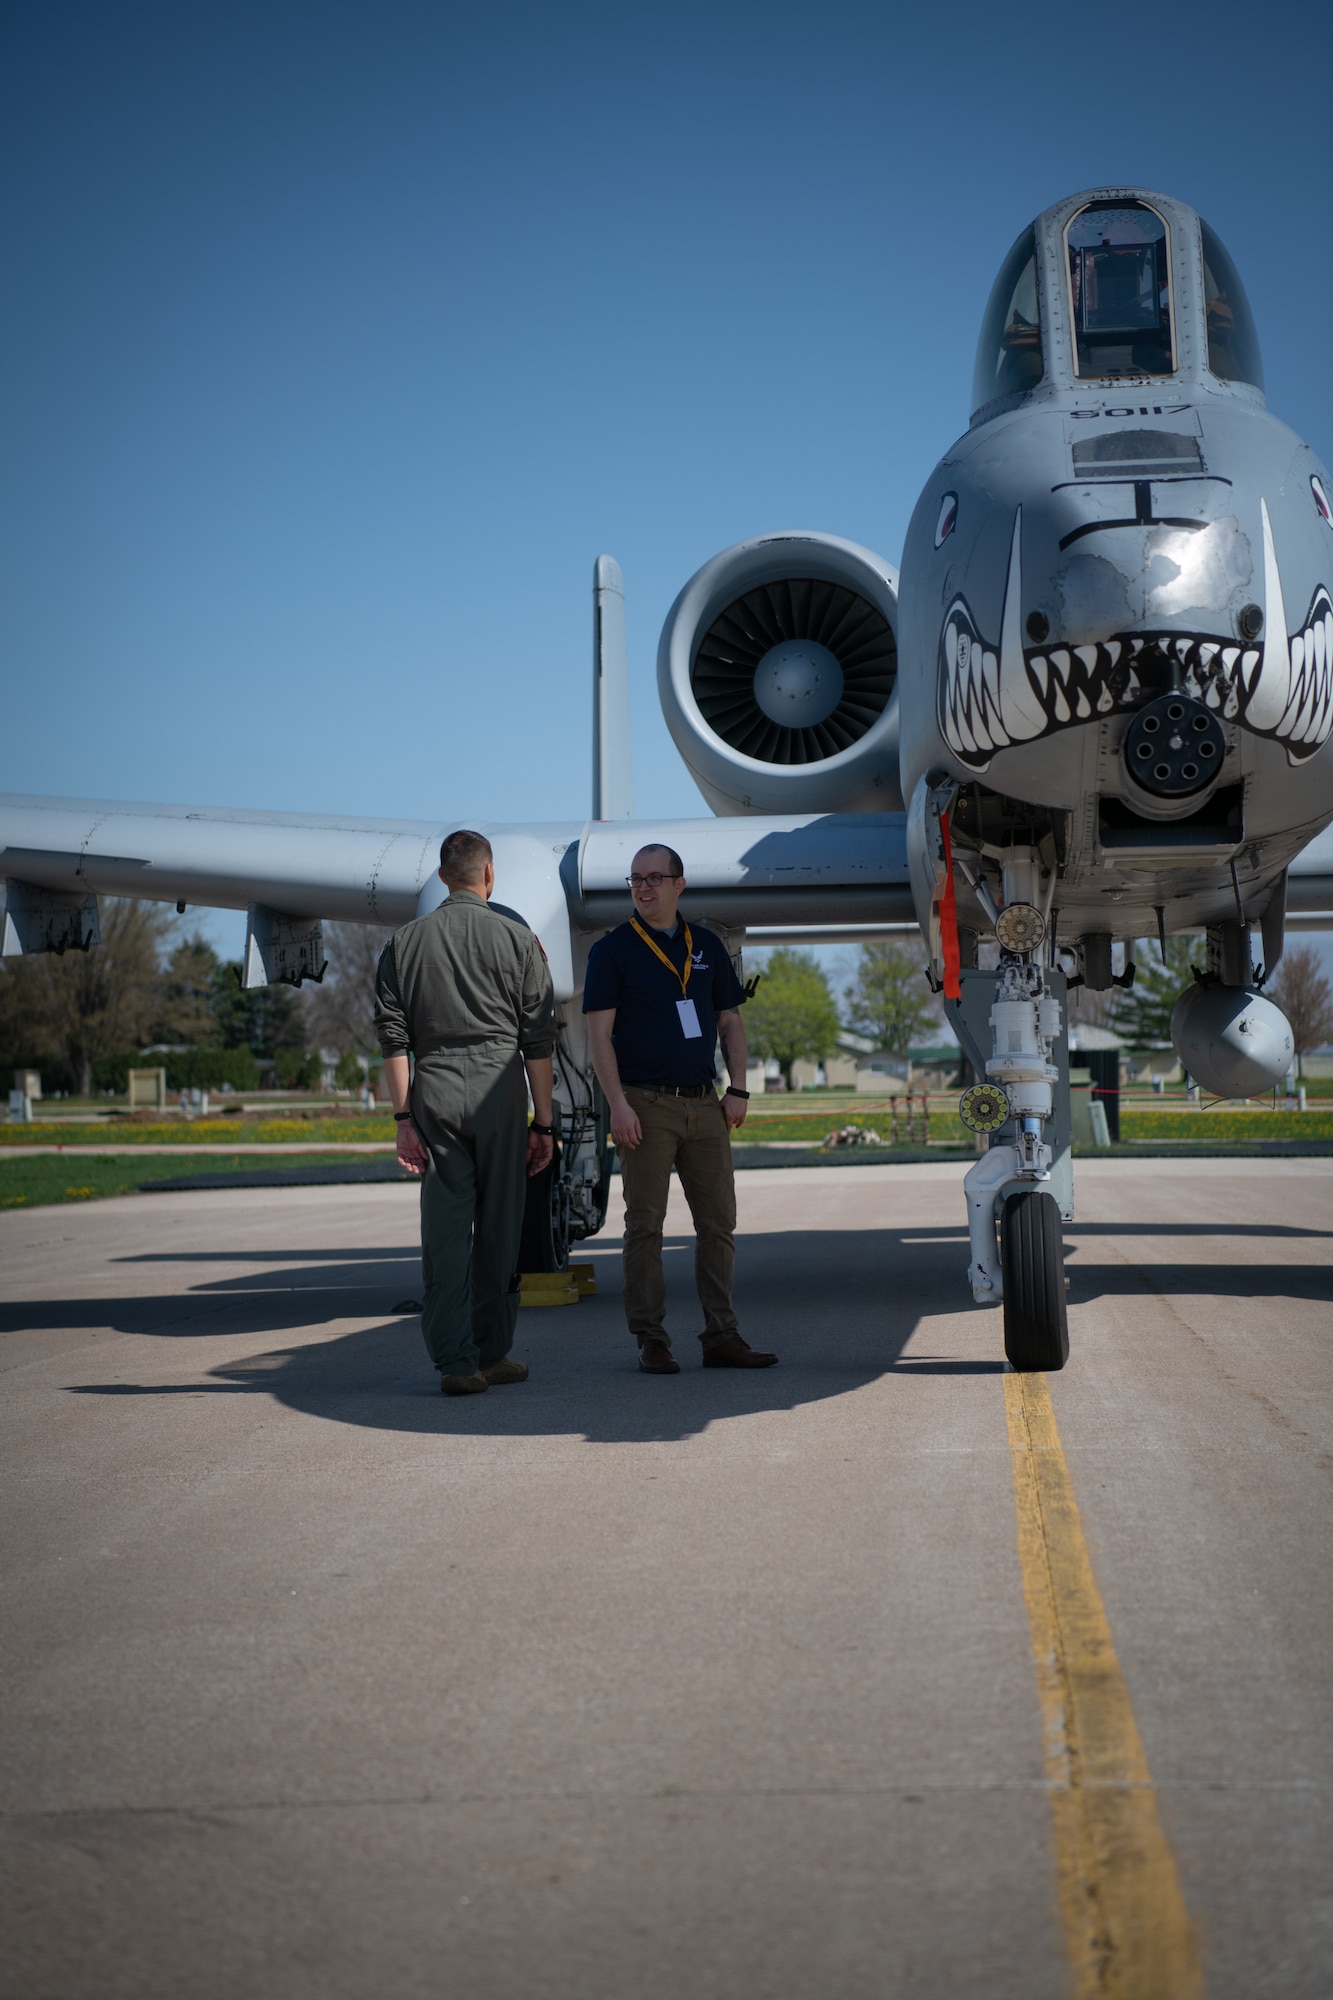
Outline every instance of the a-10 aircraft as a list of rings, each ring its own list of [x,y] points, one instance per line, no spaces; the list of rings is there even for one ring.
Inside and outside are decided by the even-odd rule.
[[[715,817],[662,823],[632,820],[623,598],[617,565],[600,557],[594,579],[594,801],[589,823],[491,825],[499,900],[541,934],[560,1002],[559,1167],[538,1195],[546,1256],[603,1225],[611,1176],[606,1114],[587,1056],[579,999],[590,944],[625,915],[628,862],[645,839],[669,841],[684,857],[691,911],[739,952],[744,940],[866,938],[915,918],[935,985],[979,1078],[960,1108],[991,1143],[965,1177],[974,1297],[1003,1303],[1006,1354],[1017,1369],[1058,1369],[1068,1354],[1060,1222],[1072,1217],[1065,958],[1094,991],[1113,982],[1113,942],[1205,930],[1208,962],[1177,1004],[1172,1037],[1189,1074],[1222,1096],[1255,1094],[1287,1073],[1293,1052],[1289,1025],[1258,988],[1281,954],[1285,923],[1333,908],[1333,683],[1333,513],[1328,476],[1309,448],[1266,410],[1255,325],[1235,267],[1212,229],[1182,203],[1141,189],[1103,188],[1058,202],[1020,235],[997,277],[981,330],[970,426],[929,478],[908,528],[901,573],[865,548],[816,532],[763,535],[722,552],[689,581],[669,613],[659,646],[659,692],[670,732]],[[320,919],[398,924],[438,902],[437,845],[458,820],[407,822],[7,796],[0,803],[6,953],[85,947],[96,938],[98,893],[248,909],[247,985],[321,976]],[[999,969],[977,967],[978,943],[995,940]]]

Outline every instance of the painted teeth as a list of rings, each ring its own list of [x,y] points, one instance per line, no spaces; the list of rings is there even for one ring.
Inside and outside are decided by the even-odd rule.
[[[1300,763],[1326,742],[1333,727],[1333,602],[1322,586],[1316,592],[1304,627],[1287,641],[1285,664],[1287,699],[1277,725],[1263,732],[1286,742],[1290,761]],[[1256,671],[1251,693],[1263,678],[1269,664],[1267,648]],[[1284,662],[1278,646],[1274,666],[1280,677]],[[1263,681],[1266,695],[1269,682]]]
[[[988,648],[962,598],[954,601],[941,632],[940,719],[946,741],[966,762],[983,769],[996,751],[1067,726],[1136,706],[1146,692],[1159,691],[1160,666],[1140,677],[1141,656],[1174,661],[1180,687],[1210,711],[1284,743],[1293,764],[1310,756],[1333,734],[1333,596],[1320,585],[1302,629],[1289,638],[1249,647],[1191,634],[1133,634],[1095,644],[1053,647],[1024,654],[1006,613],[1004,646]],[[1275,632],[1284,626],[1280,597],[1269,597]]]

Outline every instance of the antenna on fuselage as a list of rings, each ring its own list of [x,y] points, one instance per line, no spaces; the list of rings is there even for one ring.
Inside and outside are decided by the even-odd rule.
[[[594,567],[593,675],[593,745],[592,816],[594,820],[628,819],[633,816],[632,759],[623,583],[620,567],[611,556],[599,555]]]

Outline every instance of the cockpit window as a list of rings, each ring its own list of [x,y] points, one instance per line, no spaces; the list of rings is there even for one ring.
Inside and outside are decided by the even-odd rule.
[[[1229,255],[1213,231],[1201,220],[1201,229],[1209,367],[1213,374],[1224,380],[1245,382],[1263,390],[1263,374],[1257,335],[1246,294]]]
[[[995,399],[1030,390],[1042,380],[1043,372],[1034,231],[1030,228],[1020,236],[1005,260],[992,290],[983,320],[975,367],[972,403],[973,414]]]
[[[1092,203],[1073,218],[1066,230],[1068,249],[1077,374],[1081,379],[1171,374],[1175,366],[1170,290],[1169,249],[1166,225],[1156,211],[1137,201]]]

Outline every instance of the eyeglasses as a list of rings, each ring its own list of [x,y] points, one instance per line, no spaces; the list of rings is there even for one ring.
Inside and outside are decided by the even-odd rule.
[[[682,878],[677,876],[656,872],[644,875],[638,874],[631,874],[625,878],[627,884],[633,891],[646,886],[657,888],[665,881],[674,881]]]

